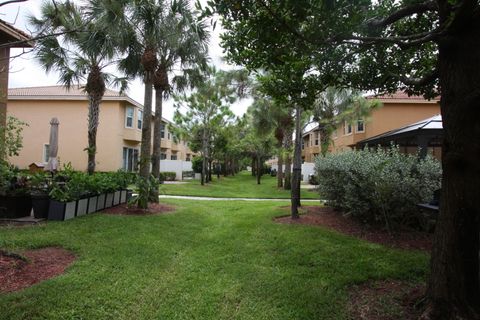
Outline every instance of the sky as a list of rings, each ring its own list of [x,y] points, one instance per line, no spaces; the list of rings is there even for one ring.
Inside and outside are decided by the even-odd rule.
[[[33,53],[25,53],[11,61],[9,77],[9,88],[40,86],[58,85],[58,75],[54,72],[46,74],[43,68],[35,61]],[[42,0],[31,0],[21,3],[14,3],[0,7],[0,19],[12,24],[16,27],[24,31],[28,34],[31,34],[32,28],[28,26],[26,18],[30,13],[39,17]],[[209,53],[211,62],[217,69],[230,70],[238,67],[225,62],[223,58],[223,50],[220,45],[220,35],[222,28],[218,21],[215,30],[211,30],[211,36],[209,48]],[[143,104],[144,97],[143,96],[144,92],[143,83],[139,78],[130,83],[129,89],[127,93],[133,99]],[[234,113],[239,116],[243,115],[252,101],[251,99],[245,99],[234,104],[230,107]],[[164,102],[163,109],[163,115],[167,120],[172,120],[174,112],[172,100]],[[23,52],[23,49],[11,49],[11,56],[13,57]]]

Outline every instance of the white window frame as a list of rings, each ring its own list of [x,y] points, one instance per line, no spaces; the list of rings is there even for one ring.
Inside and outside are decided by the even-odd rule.
[[[344,134],[345,136],[350,135],[353,133],[353,126],[349,123],[346,121],[344,123]],[[347,128],[350,128],[349,132],[347,132]]]
[[[135,116],[134,108],[131,106],[127,106],[125,112],[125,128],[133,128],[134,124],[134,114]],[[128,120],[130,117],[128,115],[130,109],[132,112],[131,118],[132,120],[130,127],[128,124]]]
[[[143,127],[143,111],[142,109],[138,109],[137,112],[137,129],[141,130]]]
[[[364,133],[365,131],[365,121],[363,119],[359,119],[358,121],[357,119],[356,126],[356,132],[359,133]],[[360,122],[363,124],[363,130],[359,130],[358,127],[358,126]]]

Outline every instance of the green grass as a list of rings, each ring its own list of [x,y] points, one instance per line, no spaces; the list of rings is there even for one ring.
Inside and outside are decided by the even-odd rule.
[[[349,237],[317,227],[277,224],[271,219],[286,213],[278,207],[283,203],[267,202],[257,203],[233,201],[204,202],[169,200],[165,202],[178,206],[178,211],[169,214],[152,216],[117,216],[93,214],[65,222],[51,222],[45,225],[19,228],[0,227],[0,248],[18,252],[24,249],[48,246],[61,246],[74,251],[78,259],[64,274],[15,293],[0,295],[0,319],[276,319],[345,319],[346,290],[350,285],[372,279],[391,278],[420,281],[426,276],[428,256],[424,253],[395,250]]]
[[[243,171],[234,176],[222,177],[218,181],[215,175],[211,183],[202,186],[198,180],[191,180],[184,184],[167,184],[161,185],[160,190],[161,194],[174,195],[197,196],[212,197],[243,198],[268,198],[275,199],[290,198],[290,190],[277,189],[277,179],[268,175],[263,175],[261,179],[261,184],[258,185],[255,177],[251,176],[250,172]],[[320,199],[318,192],[302,189],[301,194],[302,198],[307,199]]]

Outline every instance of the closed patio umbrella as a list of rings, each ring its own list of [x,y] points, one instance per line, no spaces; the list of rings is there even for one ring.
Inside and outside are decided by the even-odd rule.
[[[45,171],[55,172],[58,168],[57,154],[58,152],[58,130],[59,122],[58,120],[55,116],[50,122],[51,127],[50,132],[49,144],[48,155],[48,161],[46,166],[45,167]]]

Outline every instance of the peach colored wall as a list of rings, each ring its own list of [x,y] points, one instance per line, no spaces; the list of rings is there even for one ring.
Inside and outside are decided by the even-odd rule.
[[[88,102],[76,100],[23,100],[9,99],[8,115],[12,115],[29,124],[23,131],[24,146],[19,155],[10,159],[11,163],[21,168],[26,168],[33,162],[43,162],[43,148],[49,141],[50,121],[52,117],[57,117],[60,123],[59,130],[59,159],[62,164],[70,162],[76,170],[86,170],[87,164],[87,155],[84,149],[88,146],[87,133]],[[100,107],[99,127],[97,133],[97,140],[96,171],[114,171],[123,167],[123,147],[135,148],[140,150],[141,130],[137,128],[138,107],[123,101],[103,101]],[[171,147],[177,152],[178,160],[186,160],[186,153],[193,154],[183,143],[173,144],[166,131],[165,137],[162,141],[162,148],[166,148],[167,159],[171,158]],[[134,108],[133,128],[126,128],[125,123],[127,105]]]
[[[440,107],[438,103],[434,102],[426,102],[422,100],[417,102],[411,102],[383,101],[383,107],[373,111],[369,118],[365,122],[365,132],[361,133],[356,133],[356,125],[353,125],[353,130],[352,134],[344,135],[344,125],[339,126],[336,131],[336,137],[333,138],[333,145],[328,149],[332,152],[337,152],[350,149],[350,146],[362,140],[373,137],[382,133],[402,127],[428,118],[440,113]]]
[[[18,157],[13,157],[10,161],[21,168],[26,168],[31,162],[43,162],[43,146],[49,142],[50,121],[52,117],[57,117],[60,123],[59,128],[59,150],[58,155],[60,162],[64,164],[70,162],[76,170],[86,170],[87,158],[85,148],[88,144],[87,139],[87,125],[88,105],[87,101],[23,100],[9,100],[8,114],[12,115],[29,124],[23,131],[24,146]],[[97,136],[97,165],[96,170],[101,171],[118,170],[122,164],[122,131],[124,122],[113,121],[110,119],[118,119],[123,108],[122,102],[114,101],[103,101],[101,106]]]

